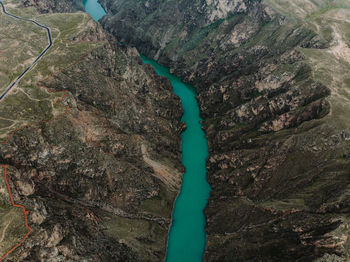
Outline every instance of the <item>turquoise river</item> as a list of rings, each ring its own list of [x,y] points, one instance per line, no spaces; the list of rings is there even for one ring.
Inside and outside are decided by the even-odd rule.
[[[195,90],[192,86],[184,84],[179,78],[169,73],[168,69],[145,57],[141,56],[144,63],[152,65],[155,69],[158,75],[168,78],[173,87],[174,93],[181,99],[181,103],[184,110],[182,121],[186,123],[186,129],[182,134],[182,162],[186,169],[183,180],[180,192],[176,200],[172,217],[172,223],[168,239],[167,255],[166,262],[198,262],[202,261],[206,243],[205,224],[206,222],[203,210],[206,206],[210,191],[210,187],[206,180],[206,159],[208,155],[208,144],[201,126],[201,121],[199,107],[196,98],[196,94]],[[99,20],[105,13],[104,10],[96,0],[86,0],[84,3],[86,10],[95,20]]]

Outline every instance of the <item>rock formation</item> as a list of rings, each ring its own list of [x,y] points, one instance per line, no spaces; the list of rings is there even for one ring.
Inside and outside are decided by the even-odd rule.
[[[114,39],[103,32],[100,26],[85,13],[61,14],[55,13],[57,8],[65,12],[67,7],[61,8],[64,2],[44,1],[28,1],[12,7],[8,0],[9,10],[24,15],[37,12],[35,8],[45,13],[38,18],[43,24],[50,26],[55,44],[50,51],[5,99],[0,102],[1,115],[10,122],[1,121],[1,126],[7,137],[0,146],[0,164],[8,165],[7,176],[14,202],[29,211],[28,222],[33,232],[6,259],[11,261],[162,261],[165,255],[168,232],[173,205],[181,183],[182,168],[180,150],[180,135],[184,127],[180,122],[182,113],[179,99],[173,94],[171,85],[167,80],[158,76],[151,67],[143,64],[136,49],[119,46]],[[13,245],[25,236],[25,231],[23,218],[12,221],[9,216],[15,207],[11,207],[7,189],[1,172],[0,195],[0,236]],[[2,255],[9,250],[3,241],[0,247]],[[22,27],[15,21],[9,21],[15,26]]]
[[[349,4],[344,1],[335,1],[331,4],[321,1],[317,4],[312,1],[263,1],[240,0],[230,1],[178,0],[160,1],[100,0],[109,14],[102,19],[103,27],[127,45],[135,46],[140,52],[166,66],[185,81],[194,85],[197,89],[206,132],[209,141],[208,180],[213,190],[206,209],[208,241],[205,256],[205,261],[318,261],[347,261],[349,257],[349,220],[346,214],[349,210],[349,147],[348,100],[349,94],[347,76],[349,62],[346,44],[349,39],[343,24],[349,11]]]

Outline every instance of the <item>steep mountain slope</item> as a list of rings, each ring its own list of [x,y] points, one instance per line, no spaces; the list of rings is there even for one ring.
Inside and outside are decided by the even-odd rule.
[[[84,11],[84,9],[83,0],[50,0],[46,1],[38,0],[23,0],[23,5],[27,7],[32,6],[34,7],[42,13],[55,12],[74,12],[80,10],[80,11]]]
[[[28,234],[20,205],[30,212],[25,214],[32,232],[6,259],[12,261],[158,261],[164,260],[168,230],[173,204],[181,183],[182,166],[180,160],[180,134],[182,130],[180,102],[173,94],[169,82],[157,76],[151,67],[143,65],[137,51],[131,48],[120,47],[85,13],[55,13],[49,1],[35,1],[41,8],[45,2],[45,14],[40,14],[35,6],[25,7],[26,3],[18,0],[7,0],[5,4],[9,12],[24,17],[30,17],[51,28],[54,45],[40,61],[0,103],[1,127],[0,164],[8,166],[7,171],[8,190],[4,175],[4,168],[1,168],[0,197],[0,258]],[[47,38],[14,20],[10,20],[1,13],[0,29],[4,32],[9,25],[17,33],[8,38],[9,44],[23,45],[29,51],[12,54],[22,63],[31,54],[35,56],[33,43],[47,43]],[[15,63],[7,63],[7,69],[16,73],[19,69]],[[12,56],[8,53],[0,52],[0,58]],[[10,195],[18,206],[14,207],[10,200]],[[15,36],[26,35],[24,40]]]
[[[140,52],[171,68],[172,71],[197,87],[205,127],[209,142],[210,156],[208,160],[208,180],[213,190],[206,209],[208,241],[205,257],[207,261],[329,261],[346,261],[350,256],[349,240],[349,171],[349,90],[348,27],[349,3],[341,0],[315,2],[306,0],[291,1],[211,0],[149,1],[101,0],[109,14],[101,20],[104,28],[113,34],[122,42],[136,46]]]

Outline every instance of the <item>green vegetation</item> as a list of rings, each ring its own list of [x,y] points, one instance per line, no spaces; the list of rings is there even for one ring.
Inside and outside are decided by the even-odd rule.
[[[0,40],[0,50],[1,48],[0,57],[0,92],[3,92],[14,79],[23,72],[25,68],[29,66],[34,60],[48,44],[46,30],[40,29],[32,23],[20,21],[5,15],[0,15],[0,33],[2,36]]]
[[[158,215],[165,218],[169,216],[172,212],[173,207],[171,203],[173,203],[175,198],[175,196],[174,192],[167,190],[164,185],[161,184],[160,194],[150,199],[148,199],[142,202],[140,206],[140,209],[145,212]]]
[[[103,222],[105,228],[105,233],[109,236],[115,239],[120,243],[124,243],[125,244],[137,252],[141,256],[143,261],[158,261],[157,257],[160,253],[164,253],[164,245],[167,240],[167,231],[163,228],[159,226],[156,222],[152,222],[143,220],[139,220],[117,217],[105,216]]]
[[[34,8],[15,8],[14,6],[21,4],[19,0],[10,0],[4,3],[9,5],[8,11],[22,17],[32,18],[45,25],[51,28],[53,37],[54,45],[49,51],[39,62],[21,81],[5,99],[0,104],[0,115],[8,121],[2,123],[1,128],[0,141],[6,139],[9,133],[19,127],[28,124],[34,123],[41,120],[47,121],[63,113],[65,109],[57,105],[56,101],[63,96],[63,92],[49,92],[37,84],[41,81],[46,79],[49,74],[56,73],[77,61],[84,55],[95,48],[102,45],[104,42],[98,42],[80,41],[76,39],[80,35],[84,35],[84,31],[89,30],[88,22],[92,19],[85,13],[65,14],[53,14],[39,15]],[[0,53],[0,91],[5,89],[15,77],[19,75],[40,53],[48,44],[47,35],[46,30],[43,30],[31,23],[19,21],[2,15],[0,17],[0,34],[7,36],[0,39],[0,47],[3,46],[5,51]],[[8,122],[8,126],[4,125]]]
[[[15,207],[11,205],[10,199],[7,188],[4,178],[4,172],[3,168],[0,168],[0,230],[0,257],[4,255],[7,252],[14,246],[27,234],[28,230],[25,226],[24,217],[22,209]]]
[[[183,54],[200,46],[205,38],[208,37],[209,34],[214,32],[214,30],[218,28],[225,20],[226,19],[220,19],[216,21],[215,22],[204,27],[196,30],[192,35],[191,39],[185,43],[181,49],[180,54]]]
[[[10,133],[22,126],[35,123],[39,121],[47,121],[62,113],[65,109],[57,105],[56,101],[63,96],[63,92],[50,92],[36,84],[47,77],[51,73],[55,73],[73,63],[82,56],[103,43],[85,42],[73,39],[89,29],[88,23],[90,19],[88,15],[82,13],[74,14],[54,14],[40,15],[32,8],[14,8],[21,2],[17,0],[9,0],[4,4],[9,6],[8,11],[22,17],[33,18],[41,23],[49,26],[53,33],[54,46],[5,98],[0,102],[0,141],[6,140]],[[31,64],[34,60],[48,44],[47,33],[31,23],[19,21],[0,14],[0,33],[3,37],[0,40],[1,51],[0,56],[0,91],[2,92],[25,68]],[[1,169],[0,190],[0,256],[6,253],[22,239],[28,231],[25,225],[23,211],[19,208],[12,207]]]

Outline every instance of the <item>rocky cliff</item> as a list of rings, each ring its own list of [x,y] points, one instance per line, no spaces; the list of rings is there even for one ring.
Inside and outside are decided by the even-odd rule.
[[[51,0],[47,1],[37,0],[24,0],[22,4],[26,7],[31,7],[31,6],[35,7],[38,11],[42,13],[57,12],[63,12],[61,13],[70,12],[74,12],[80,10],[80,11],[84,11],[84,9],[83,0]]]
[[[180,122],[182,113],[179,99],[172,92],[172,87],[168,81],[158,76],[150,66],[143,65],[137,51],[132,48],[120,47],[86,13],[59,14],[52,10],[50,1],[33,1],[39,5],[34,6],[8,0],[6,4],[8,11],[27,17],[31,15],[41,23],[50,26],[55,44],[36,66],[5,99],[0,101],[1,125],[0,164],[8,166],[6,174],[1,167],[0,198],[0,256],[11,250],[5,261],[162,261],[165,255],[168,230],[174,201],[180,187],[183,170],[180,159],[180,136],[183,126]],[[45,35],[27,34],[23,31],[17,35],[26,34],[28,43],[33,38],[44,44],[47,40]],[[13,19],[0,24],[20,29],[24,26]],[[28,218],[26,226],[20,206],[24,208],[24,217]],[[41,15],[36,11],[39,6],[39,10],[49,14]],[[0,19],[8,19],[1,14]],[[22,243],[12,252],[18,243]]]
[[[201,0],[160,1],[101,0],[108,13],[102,20],[103,27],[126,44],[134,46],[142,53],[171,68],[173,72],[197,88],[206,132],[209,141],[208,180],[213,190],[206,209],[208,241],[204,260],[211,261],[346,261],[349,257],[349,198],[348,191],[350,180],[348,173],[349,163],[349,87],[347,75],[350,61],[346,17],[349,13],[349,4],[344,1],[321,1],[317,4],[312,1],[304,0],[294,2],[284,1],[221,0],[217,1]]]

